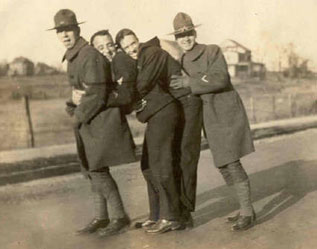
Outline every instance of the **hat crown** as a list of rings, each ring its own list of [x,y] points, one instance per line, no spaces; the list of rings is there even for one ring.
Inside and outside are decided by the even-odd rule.
[[[176,31],[183,29],[192,29],[194,26],[191,17],[185,13],[181,12],[179,12],[175,17],[173,23],[175,32]]]
[[[78,25],[77,19],[75,13],[72,11],[68,9],[62,9],[58,11],[54,17],[55,26],[56,28],[61,27],[69,26],[74,25]]]

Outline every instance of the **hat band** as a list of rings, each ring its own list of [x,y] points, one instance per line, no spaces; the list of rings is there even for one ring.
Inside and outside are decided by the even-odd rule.
[[[185,26],[181,28],[180,28],[175,31],[175,33],[183,33],[191,30],[194,29],[194,26]]]

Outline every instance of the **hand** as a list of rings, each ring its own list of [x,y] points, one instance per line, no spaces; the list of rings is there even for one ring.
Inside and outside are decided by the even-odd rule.
[[[137,112],[139,112],[143,111],[146,106],[147,102],[145,99],[140,99],[142,100],[137,101],[134,106],[134,110]]]
[[[189,77],[186,75],[181,75],[183,76],[177,75],[173,75],[171,76],[170,87],[174,89],[187,88],[189,87]]]
[[[65,110],[68,115],[73,116],[74,114],[74,113],[76,106],[71,100],[67,100],[69,101],[66,101],[66,105]]]
[[[75,107],[72,107],[67,105],[65,108],[66,113],[70,116],[72,117],[74,115]]]
[[[72,101],[75,105],[79,105],[81,103],[81,99],[82,97],[86,92],[81,90],[73,89],[72,92]]]
[[[123,77],[121,77],[118,81],[117,79],[117,83],[120,85],[122,85],[123,81]]]

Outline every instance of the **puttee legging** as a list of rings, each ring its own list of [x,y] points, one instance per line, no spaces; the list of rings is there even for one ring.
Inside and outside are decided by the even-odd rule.
[[[92,191],[94,195],[95,214],[96,218],[103,219],[117,219],[122,218],[126,215],[121,197],[119,192],[118,187],[110,172],[108,166],[103,168],[96,171],[89,172],[89,176],[91,180]]]

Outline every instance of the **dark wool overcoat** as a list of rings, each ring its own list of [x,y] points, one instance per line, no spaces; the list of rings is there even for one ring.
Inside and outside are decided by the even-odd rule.
[[[170,94],[169,87],[170,77],[173,75],[181,75],[181,67],[166,51],[160,48],[160,43],[157,37],[156,37],[140,45],[139,53],[137,63],[137,69],[138,71],[136,87],[139,97],[145,99],[147,102],[145,109],[142,111],[137,113],[137,117],[140,122],[146,122],[154,115],[176,99]]]
[[[68,62],[67,71],[69,83],[74,89],[85,90],[84,94],[79,105],[75,107],[74,113],[79,125],[75,127],[75,132],[79,158],[83,170],[97,170],[103,167],[118,165],[135,161],[134,145],[130,130],[126,119],[119,107],[114,107],[110,108],[106,105],[112,89],[111,69],[110,64],[97,50],[90,46],[83,38],[79,38],[74,47],[68,50],[64,57]]]
[[[220,167],[237,160],[246,155],[254,151],[253,141],[248,120],[244,106],[239,95],[231,84],[230,77],[228,73],[226,61],[220,49],[217,45],[208,45],[196,44],[192,50],[184,54],[182,61],[183,68],[190,77],[190,86],[192,93],[200,96],[203,101],[203,114],[204,128],[207,138],[214,160],[216,167]]]

